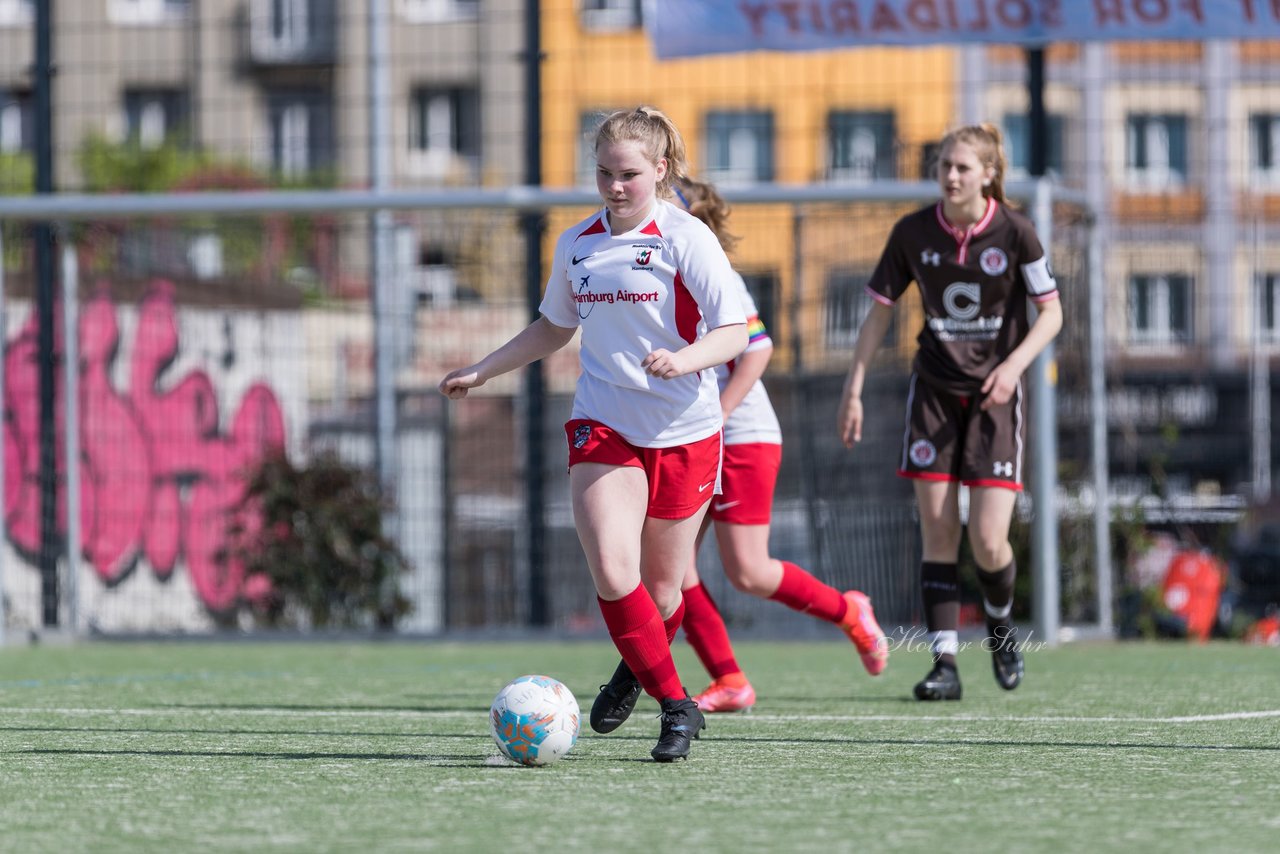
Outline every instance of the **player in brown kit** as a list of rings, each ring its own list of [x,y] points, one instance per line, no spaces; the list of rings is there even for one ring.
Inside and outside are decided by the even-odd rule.
[[[1019,686],[1025,666],[1010,618],[1016,568],[1008,534],[1017,492],[1022,489],[1025,429],[1022,374],[1062,327],[1062,310],[1046,255],[1029,220],[1007,206],[1002,187],[1006,161],[998,128],[985,124],[954,129],[941,142],[937,177],[943,197],[936,203],[904,217],[895,226],[866,290],[875,301],[860,330],[839,410],[838,429],[847,448],[860,441],[864,415],[861,396],[869,361],[885,335],[895,304],[913,280],[919,289],[926,317],[911,375],[898,473],[914,480],[923,544],[920,583],[935,666],[913,691],[920,700],[959,700],[962,692],[956,664],[958,611],[957,563],[962,533],[959,498],[961,484],[969,488],[968,540],[977,565],[996,680],[1007,691]],[[1037,303],[1038,315],[1031,321],[1027,300]]]

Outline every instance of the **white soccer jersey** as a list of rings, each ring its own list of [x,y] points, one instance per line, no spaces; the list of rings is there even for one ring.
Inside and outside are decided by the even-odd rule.
[[[609,230],[607,213],[602,210],[562,233],[557,243],[540,312],[553,324],[566,328],[582,326],[581,355],[582,372],[578,380],[572,417],[599,421],[618,431],[629,443],[641,447],[670,447],[698,441],[717,433],[722,425],[715,374],[711,369],[665,381],[647,374],[640,362],[659,347],[676,352],[716,327],[746,323],[744,308],[732,289],[735,274],[715,236],[703,222],[663,200],[656,200],[652,215],[633,231],[615,235]]]
[[[763,383],[757,380],[740,403],[729,416],[724,427],[724,441],[725,445],[753,443],[780,444],[782,440],[779,422]],[[735,272],[733,289],[741,300],[747,319],[749,342],[744,353],[773,348],[773,343],[758,315],[758,310],[741,276]],[[719,388],[723,390],[736,363],[732,361],[724,365],[717,366],[715,370]]]

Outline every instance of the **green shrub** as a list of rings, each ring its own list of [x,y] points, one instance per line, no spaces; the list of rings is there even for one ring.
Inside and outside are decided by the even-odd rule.
[[[335,453],[321,453],[298,467],[282,452],[266,457],[251,473],[244,506],[261,519],[261,525],[234,525],[230,535],[238,556],[245,563],[249,606],[257,622],[273,627],[390,629],[411,608],[399,591],[399,576],[408,568],[404,556],[384,532],[383,521],[388,505],[374,476],[339,459]]]

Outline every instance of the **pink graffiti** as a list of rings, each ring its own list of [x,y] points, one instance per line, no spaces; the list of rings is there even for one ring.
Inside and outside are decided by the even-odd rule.
[[[248,388],[226,430],[222,430],[214,384],[206,372],[197,369],[171,382],[167,374],[180,348],[172,283],[157,279],[141,302],[129,368],[129,391],[116,390],[111,375],[121,337],[115,308],[104,286],[83,305],[80,320],[81,525],[83,556],[104,583],[117,584],[144,558],[159,578],[168,578],[183,558],[196,593],[209,609],[221,612],[258,590],[265,579],[246,579],[243,564],[228,553],[227,523],[237,520],[250,534],[261,526],[256,515],[242,508],[246,472],[266,454],[285,447],[284,417],[274,392],[261,382]],[[34,315],[5,351],[5,469],[4,510],[11,540],[27,556],[39,549],[39,494],[37,335]],[[63,410],[59,403],[57,417],[59,483],[64,483]],[[65,510],[60,510],[59,531],[65,533]],[[55,350],[64,352],[59,334]]]

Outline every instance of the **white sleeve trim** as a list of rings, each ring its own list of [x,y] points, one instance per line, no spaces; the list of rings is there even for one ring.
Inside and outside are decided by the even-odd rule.
[[[1049,268],[1047,256],[1042,256],[1040,259],[1020,266],[1028,292],[1034,297],[1041,297],[1052,293],[1057,290],[1056,282]]]

